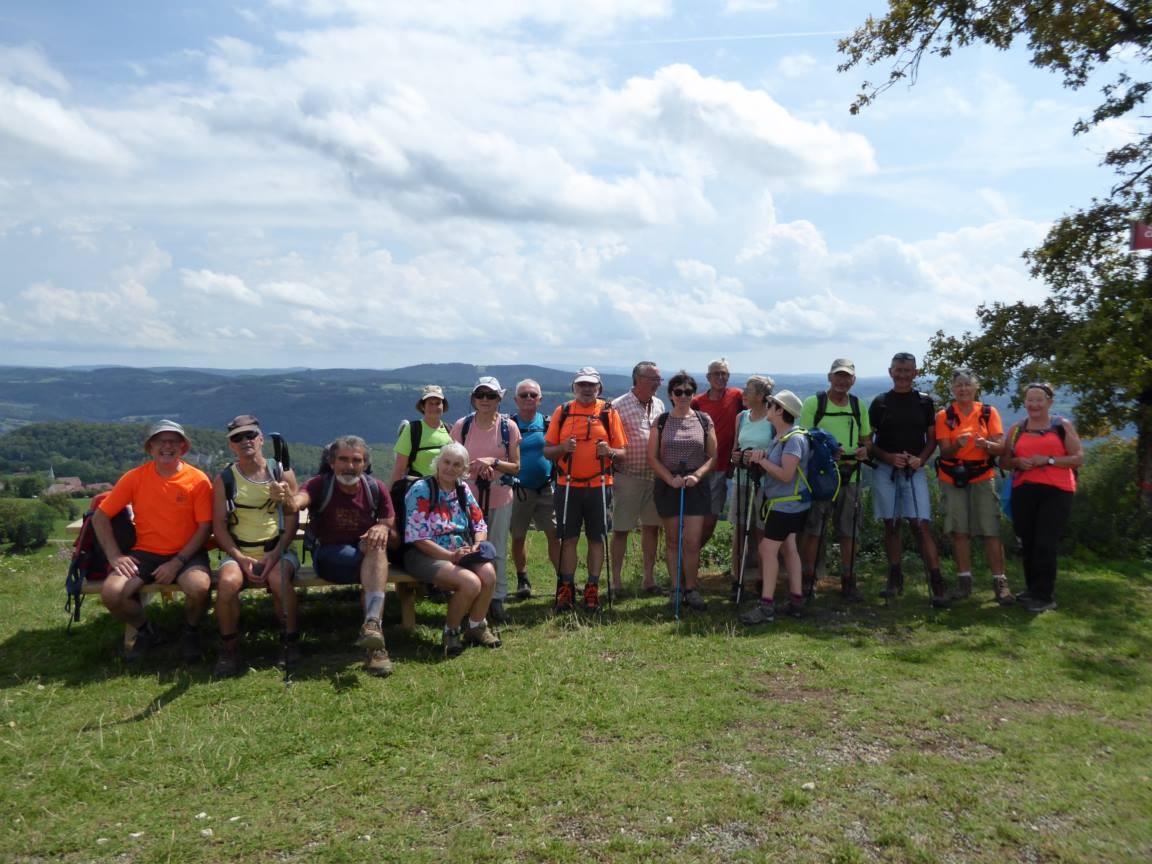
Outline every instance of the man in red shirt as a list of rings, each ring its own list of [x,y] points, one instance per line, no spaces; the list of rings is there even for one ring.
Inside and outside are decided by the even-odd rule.
[[[692,408],[708,414],[714,425],[717,442],[716,460],[713,469],[706,477],[710,487],[711,515],[705,517],[701,539],[701,549],[707,544],[726,505],[730,460],[736,437],[737,418],[743,409],[742,391],[738,388],[728,386],[730,374],[727,360],[722,358],[709,363],[707,374],[709,389],[692,400]]]

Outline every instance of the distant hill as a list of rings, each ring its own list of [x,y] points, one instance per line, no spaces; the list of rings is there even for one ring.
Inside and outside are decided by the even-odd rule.
[[[443,385],[450,405],[449,421],[468,412],[468,395],[479,375],[495,375],[508,391],[502,407],[506,411],[514,410],[512,391],[518,381],[531,377],[541,384],[547,411],[569,398],[573,372],[532,365],[475,365],[450,363],[417,365],[393,370],[337,369],[293,369],[272,371],[110,367],[91,369],[0,366],[0,434],[37,422],[86,421],[143,424],[166,416],[191,427],[222,431],[228,420],[241,413],[256,413],[266,431],[281,431],[289,441],[321,445],[339,434],[354,433],[374,442],[394,442],[399,423],[416,415],[414,405],[422,385],[432,383]],[[791,389],[803,398],[827,384],[823,374],[778,375],[776,389]],[[887,378],[861,378],[854,391],[865,403],[891,385]],[[605,374],[605,395],[612,397],[625,393],[631,382],[627,375]],[[1008,418],[1017,415],[1002,398],[992,400]],[[741,386],[746,375],[736,373],[731,384]],[[706,386],[703,373],[694,372],[700,385]],[[666,379],[675,370],[663,369]]]

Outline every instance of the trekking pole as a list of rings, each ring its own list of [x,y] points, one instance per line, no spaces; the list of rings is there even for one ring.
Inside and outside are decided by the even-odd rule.
[[[855,477],[856,487],[854,499],[851,544],[852,553],[849,557],[847,572],[853,590],[855,590],[855,573],[854,569],[858,543],[857,534],[860,510],[860,482],[862,471],[858,459],[849,478]],[[855,419],[850,417],[849,443],[854,439]],[[855,444],[859,445],[858,438]]]
[[[923,541],[923,534],[924,526],[919,514],[918,498],[914,478],[914,470],[906,466],[904,470],[905,476],[911,488],[912,498],[915,514],[915,538],[920,555],[926,581],[931,585],[931,575],[926,547]]]
[[[742,592],[750,534],[752,518],[752,509],[753,471],[758,470],[760,466],[749,466],[745,471],[746,483],[744,507],[744,532],[740,552],[739,571],[736,596],[736,602],[737,608],[742,600]],[[757,473],[756,485],[759,486]]]
[[[824,564],[827,530],[829,519],[834,511],[834,505],[822,515],[818,539],[818,545],[813,565],[812,580],[810,585],[801,587],[807,600],[815,600],[815,587],[820,569]]]
[[[735,514],[735,520],[733,521],[734,535],[732,557],[730,573],[737,587],[734,597],[739,597],[739,586],[743,570],[742,559],[737,562],[736,557],[742,555],[743,549],[743,539],[739,534],[744,522],[742,509],[744,494],[743,472],[740,467],[735,467],[734,474],[736,483],[734,496]]]
[[[684,514],[685,506],[685,486],[681,484],[679,500],[678,539],[676,583],[674,597],[674,617],[678,621],[680,617],[680,608],[682,588]],[[682,479],[686,473],[686,462],[682,460],[679,465],[679,475]]]
[[[600,481],[602,504],[604,535],[603,533],[603,561],[608,579],[607,595],[609,612],[612,610],[613,597],[611,559],[609,552],[609,539],[610,531],[609,527],[610,515],[608,510],[606,484],[608,473],[605,457],[600,457]]]
[[[287,444],[283,436],[279,433],[273,432],[270,436],[273,446],[274,460],[279,464],[281,477],[291,467],[290,456]],[[279,564],[281,590],[280,595],[280,613],[285,634],[287,631],[287,592],[291,590],[290,577],[282,555]],[[282,683],[286,689],[293,684],[289,662],[285,662]],[[284,530],[283,508],[281,504],[278,508],[278,522],[280,530]]]
[[[487,524],[489,517],[489,506],[490,502],[491,480],[477,477],[476,483],[479,494],[479,502],[484,520]]]
[[[566,480],[565,484],[561,518],[558,528],[558,532],[561,536],[561,550],[557,556],[556,573],[556,592],[554,603],[558,602],[562,576],[561,572],[563,553],[563,543],[566,538],[566,521],[571,485],[571,454],[567,454],[567,468],[565,476]]]

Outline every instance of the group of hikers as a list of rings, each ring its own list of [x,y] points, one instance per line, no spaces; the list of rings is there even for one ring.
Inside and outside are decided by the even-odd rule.
[[[1026,417],[1006,431],[995,407],[977,401],[979,381],[967,368],[952,372],[952,401],[941,410],[915,387],[916,357],[900,351],[888,367],[893,386],[865,407],[854,393],[855,367],[847,358],[832,362],[826,389],[803,400],[762,374],[749,377],[743,390],[730,386],[726,360],[709,363],[705,390],[684,370],[670,377],[664,389],[671,408],[657,394],[664,380],[655,361],[635,364],[630,390],[609,402],[596,369],[582,367],[572,379],[572,398],[545,417],[540,384],[527,378],[514,388],[515,413],[499,412],[506,392],[493,376],[480,377],[470,393],[471,411],[448,426],[449,403],[441,386],[425,385],[415,405],[420,417],[402,425],[396,440],[394,469],[387,484],[372,474],[370,449],[360,436],[341,435],[326,448],[320,473],[301,485],[290,468],[266,457],[260,420],[250,414],[234,417],[225,430],[234,459],[214,480],[184,460],[191,443],[181,425],[165,419],[151,428],[144,446],[151,460],[125,474],[98,506],[91,523],[109,565],[100,596],[108,610],[137,633],[124,658],[136,662],[160,641],[140,602],[143,585],[176,583],[186,596],[181,651],[187,662],[202,658],[199,625],[208,609],[212,584],[207,544],[211,536],[223,555],[216,576],[216,609],[221,645],[214,676],[233,677],[244,669],[240,652],[240,591],[266,586],[282,627],[280,664],[288,671],[302,660],[294,578],[301,564],[293,546],[304,510],[316,575],[328,582],[361,586],[363,618],[357,640],[367,672],[384,677],[392,672],[381,623],[390,566],[399,567],[446,601],[443,654],[453,658],[467,645],[500,648],[497,626],[508,622],[507,601],[532,597],[525,546],[532,527],[545,536],[556,579],[554,602],[557,615],[580,605],[593,613],[625,592],[622,575],[629,536],[640,534],[643,595],[669,597],[673,611],[707,609],[699,582],[700,551],[725,515],[734,526],[731,554],[732,600],[740,604],[750,557],[759,573],[759,597],[738,616],[748,627],[773,622],[776,584],[782,563],[789,585],[783,611],[798,616],[812,598],[829,524],[840,546],[840,594],[846,602],[861,601],[856,572],[862,467],[870,466],[874,517],[882,522],[888,571],[881,597],[892,599],[903,593],[901,522],[908,523],[923,560],[933,607],[970,596],[973,585],[971,537],[981,538],[996,601],[1041,612],[1054,608],[1057,550],[1070,510],[1083,448],[1070,421],[1052,415],[1053,392],[1049,384],[1029,383],[1022,394]],[[1022,547],[1025,590],[1013,596],[1005,576],[996,467],[1010,472],[1011,520]],[[948,591],[933,536],[927,471],[935,467],[956,562],[957,584]],[[839,490],[833,497],[813,494],[812,453],[830,440]],[[656,561],[662,529],[670,586],[656,580]],[[578,541],[586,539],[584,584],[577,589]],[[511,589],[507,567],[509,540],[516,582]],[[120,531],[130,504],[134,534]]]

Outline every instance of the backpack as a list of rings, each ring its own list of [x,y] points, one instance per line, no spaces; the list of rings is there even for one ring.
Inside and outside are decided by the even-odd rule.
[[[500,439],[506,455],[506,460],[510,461],[510,438],[509,421],[507,415],[502,414],[498,414],[499,421]],[[476,414],[472,412],[464,418],[461,433],[461,442],[465,442],[475,418]]]
[[[1012,520],[1011,501],[1011,494],[1013,485],[1014,471],[1009,471],[1003,477],[1000,493],[1001,510],[1008,519]],[[1063,442],[1066,438],[1066,431],[1063,425],[1063,417],[1056,417],[1051,419],[1049,427],[1036,434],[1046,434],[1050,432],[1056,433]],[[1021,421],[1013,425],[1009,439],[1009,446],[1006,454],[1014,454],[1015,445],[1024,431]],[[1073,473],[1078,473],[1075,468]]]
[[[407,492],[418,482],[427,482],[429,497],[432,502],[438,502],[440,492],[434,474],[413,479],[401,478],[390,488],[395,512],[402,521],[398,526],[398,530],[390,536],[400,538],[394,546],[390,541],[389,548],[389,560],[398,566],[403,566],[403,555],[413,545],[403,540],[408,516],[406,505]],[[458,480],[456,484],[457,502],[462,512],[468,515],[467,488],[463,481]],[[469,542],[472,542],[471,520],[469,516]]]
[[[836,456],[841,447],[835,436],[823,429],[807,430],[797,427],[777,440],[780,444],[797,434],[804,435],[808,444],[808,457],[805,466],[798,465],[793,494],[766,499],[762,507],[762,519],[766,519],[774,504],[787,501],[814,502],[833,501],[837,498],[841,483],[841,476]]]
[[[934,404],[930,395],[921,391],[916,391],[921,409],[925,414],[926,421],[925,426],[929,428],[934,426],[935,418],[935,411]],[[879,407],[878,421],[872,424],[873,435],[878,435],[886,419],[887,409],[886,398],[890,390],[875,397],[872,404]]]
[[[235,463],[230,462],[222,470],[219,475],[225,495],[228,528],[234,527],[238,520],[235,514],[236,506],[235,500],[236,490],[236,484],[235,475],[232,470]],[[268,468],[273,482],[278,482],[283,478],[284,468],[278,460],[268,460]],[[278,525],[283,530],[283,506],[277,505]]]
[[[99,505],[111,493],[103,492],[92,498],[88,511],[84,514],[79,534],[74,542],[72,554],[66,577],[66,598],[65,611],[71,614],[68,625],[69,631],[72,623],[79,621],[83,596],[82,591],[85,581],[100,581],[107,578],[109,563],[104,552],[97,539],[91,520]],[[118,545],[124,551],[130,550],[135,544],[136,537],[130,509],[126,507],[111,519],[112,529]]]
[[[827,391],[819,391],[816,395],[817,401],[816,410],[813,422],[813,428],[818,428],[821,421],[828,413],[829,396]],[[860,400],[855,394],[849,394],[850,411],[856,422],[857,436],[861,427],[861,417]],[[844,412],[838,411],[832,416],[842,416]]]
[[[610,416],[616,410],[609,400],[598,400],[601,404],[601,409],[599,415],[600,422],[607,435],[611,435]],[[559,420],[560,435],[562,434],[567,420],[570,414],[572,401],[562,404]],[[585,482],[600,476],[599,473],[588,477],[570,477],[569,479],[576,482]],[[564,456],[553,461],[553,476],[557,476],[559,462],[568,457]],[[590,425],[592,420],[592,415],[588,415]],[[611,471],[611,464],[607,470]]]
[[[441,445],[422,447],[420,445],[424,423],[420,419],[414,422],[405,420],[404,424],[408,425],[408,432],[410,440],[410,448],[407,474],[412,477],[418,477],[423,476],[415,472],[414,464],[417,453],[426,451],[437,450]],[[442,420],[440,428],[446,431],[450,431]]]
[[[662,437],[670,412],[667,411],[658,416],[657,421],[658,440],[657,449],[658,455],[662,444]],[[712,421],[710,416],[700,410],[692,409],[704,431],[706,437]]]
[[[322,514],[331,501],[335,488],[336,478],[331,466],[329,448],[325,447],[321,456],[319,475],[325,477],[323,491],[320,503],[309,505],[309,518],[304,531],[302,563],[310,552],[315,560],[314,552],[317,542],[314,525],[317,517]],[[380,486],[371,475],[372,469],[370,461],[359,479],[362,486],[366,488],[374,516],[378,519],[382,498]]]
[[[996,458],[989,455],[985,460],[968,460],[946,459],[939,457],[935,460],[935,468],[952,478],[955,488],[964,488],[971,482],[996,467]],[[945,408],[945,422],[948,429],[953,430],[959,427],[961,421],[953,402]],[[979,418],[979,422],[986,438],[988,431],[992,406],[982,402]]]

